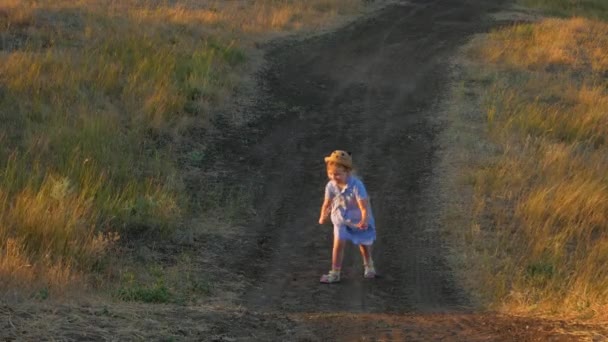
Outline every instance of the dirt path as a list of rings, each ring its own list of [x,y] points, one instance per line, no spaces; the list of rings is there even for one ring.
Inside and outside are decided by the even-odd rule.
[[[283,103],[286,108],[296,108],[297,113],[285,116],[257,148],[257,156],[264,165],[268,190],[263,199],[262,228],[272,240],[272,250],[260,288],[252,291],[249,302],[253,307],[278,309],[297,312],[338,311],[360,312],[414,311],[423,312],[458,308],[467,302],[453,284],[443,261],[441,244],[431,223],[435,214],[425,193],[432,172],[436,133],[439,129],[433,114],[433,105],[439,98],[445,85],[446,59],[463,38],[480,29],[480,8],[458,1],[421,1],[391,7],[374,19],[352,25],[334,34],[276,50],[271,55],[273,66],[268,81],[275,103]],[[325,181],[322,156],[335,148],[353,151],[358,169],[371,193],[379,233],[376,262],[384,277],[376,282],[361,282],[361,261],[354,249],[348,251],[345,266],[345,281],[341,286],[321,287],[315,281],[330,265],[331,227],[315,226]]]
[[[259,248],[243,260],[243,272],[253,277],[255,285],[245,295],[244,305],[254,312],[285,312],[307,329],[307,333],[296,338],[330,340],[531,340],[553,338],[569,340],[573,337],[560,324],[469,313],[468,297],[453,281],[437,227],[437,200],[430,188],[438,145],[436,138],[442,128],[435,108],[447,86],[447,60],[471,34],[486,31],[492,25],[484,17],[498,3],[479,0],[415,0],[390,6],[372,18],[354,23],[334,33],[298,42],[292,41],[280,44],[268,53],[269,64],[262,81],[267,97],[256,109],[261,117],[261,136],[245,163],[256,167],[261,175],[263,191],[258,196],[256,232]],[[320,286],[317,279],[330,265],[331,227],[315,225],[326,179],[321,156],[337,148],[352,151],[358,168],[370,192],[378,226],[375,260],[382,278],[371,281],[362,279],[361,259],[355,248],[348,248],[343,271],[344,282],[335,286]]]

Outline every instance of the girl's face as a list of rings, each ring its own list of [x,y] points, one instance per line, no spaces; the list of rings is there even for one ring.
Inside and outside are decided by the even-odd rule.
[[[327,167],[327,172],[328,178],[338,184],[346,184],[346,181],[348,177],[349,173],[347,170],[342,167],[333,165]]]

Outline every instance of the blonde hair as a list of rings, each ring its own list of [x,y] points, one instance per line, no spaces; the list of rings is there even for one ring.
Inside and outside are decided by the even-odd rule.
[[[338,162],[332,161],[330,161],[326,163],[326,167],[328,168],[333,167],[340,167],[346,171],[351,173],[353,168]]]

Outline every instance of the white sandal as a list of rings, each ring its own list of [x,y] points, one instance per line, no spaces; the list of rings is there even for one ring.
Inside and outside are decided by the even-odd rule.
[[[365,266],[364,277],[364,278],[368,279],[372,279],[376,277],[376,272],[374,267],[372,265],[371,267]]]
[[[325,274],[321,276],[320,281],[321,283],[325,283],[327,284],[340,282],[340,272],[332,270],[327,274]]]

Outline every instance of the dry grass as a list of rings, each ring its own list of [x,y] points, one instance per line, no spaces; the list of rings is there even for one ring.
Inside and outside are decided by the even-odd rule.
[[[0,5],[0,173],[0,288],[28,286],[60,289],[97,268],[110,247],[124,234],[132,235],[143,230],[170,231],[188,214],[186,196],[176,163],[175,138],[190,125],[206,126],[213,108],[221,105],[239,84],[246,56],[239,42],[249,35],[289,30],[319,25],[342,13],[354,13],[362,8],[360,0],[270,1],[240,1],[40,0],[3,0]]]
[[[153,7],[147,6],[138,8],[132,12],[133,17],[142,20],[162,21],[182,24],[196,22],[204,25],[209,29],[219,30],[221,32],[262,33],[291,30],[322,25],[339,14],[349,14],[356,13],[362,9],[362,0],[311,0],[307,1],[287,0],[278,1],[274,0],[240,1],[183,1],[175,6],[160,5]]]
[[[557,19],[547,19],[535,24],[524,24],[497,31],[492,33],[481,53],[485,61],[504,67],[509,67],[515,70],[523,70],[545,72],[549,75],[556,74],[583,74],[587,77],[597,74],[601,75],[603,71],[608,70],[608,56],[605,49],[608,44],[608,28],[604,22],[581,18],[574,18],[569,20]]]
[[[488,139],[498,152],[468,157],[475,166],[468,178],[474,188],[474,202],[471,208],[475,219],[470,228],[461,228],[461,236],[469,247],[466,258],[475,274],[475,282],[485,284],[483,289],[473,285],[484,294],[484,300],[492,306],[508,312],[546,314],[581,318],[608,319],[608,172],[608,94],[606,77],[608,70],[608,23],[580,18],[567,19],[547,19],[534,24],[527,24],[501,29],[476,42],[468,54],[475,62],[467,73],[483,81],[486,91],[481,95]]]

